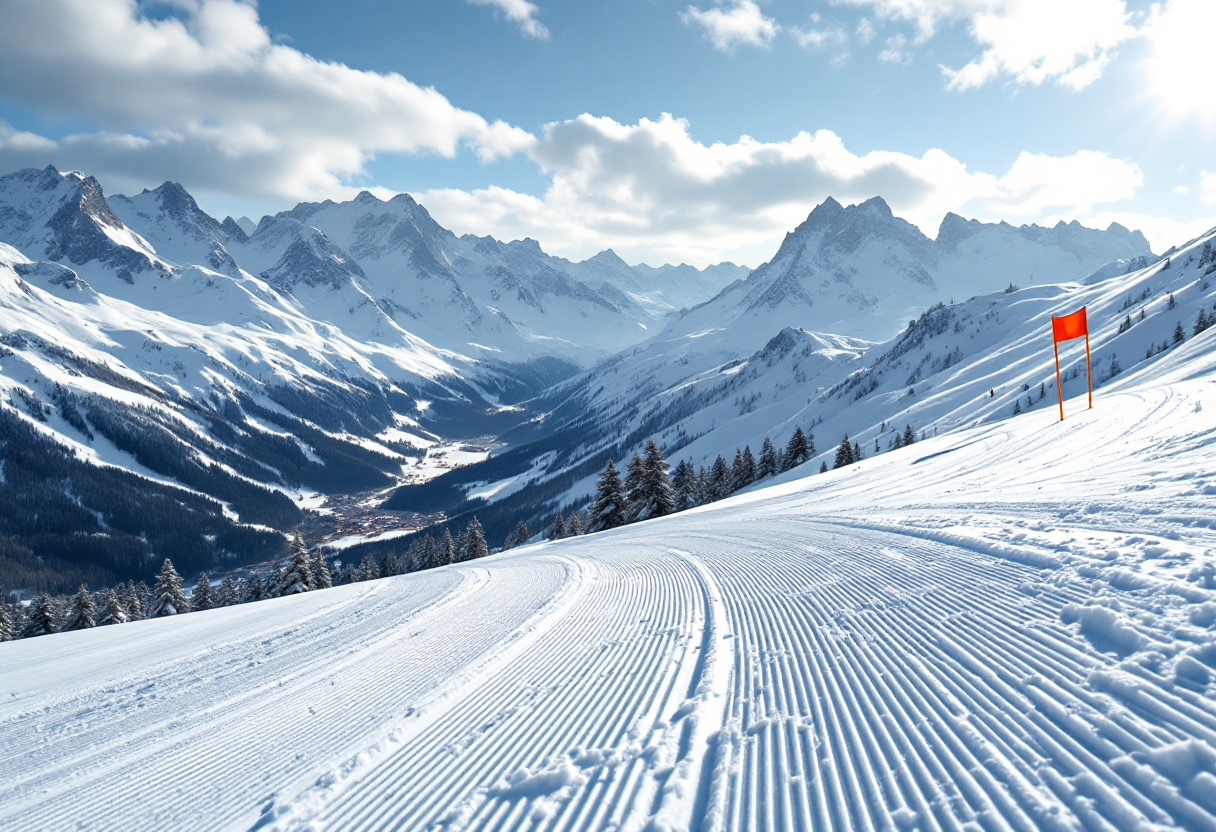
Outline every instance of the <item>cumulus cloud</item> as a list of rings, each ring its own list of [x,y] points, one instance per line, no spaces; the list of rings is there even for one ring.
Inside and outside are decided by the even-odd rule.
[[[680,15],[686,25],[700,26],[714,46],[724,51],[731,51],[739,44],[763,47],[767,47],[780,29],[777,23],[764,15],[754,0],[734,0],[728,8],[715,7],[703,11],[691,5]]]
[[[959,89],[979,87],[1000,77],[1010,77],[1019,83],[1038,85],[1050,80],[1078,91],[1098,79],[1119,45],[1138,35],[1123,0],[1000,0],[846,0],[855,5],[869,7],[878,17],[914,23],[919,42],[931,38],[941,23],[964,20],[973,39],[984,51],[960,68],[942,67],[950,88]]]
[[[474,191],[436,190],[419,195],[438,220],[459,232],[491,233],[506,240],[528,236],[542,240],[548,249],[565,256],[583,257],[610,246],[627,258],[657,262],[669,260],[704,264],[726,258],[755,265],[771,256],[785,233],[803,219],[811,208],[829,195],[848,203],[882,195],[896,212],[932,236],[948,210],[987,220],[1035,221],[1047,214],[1090,215],[1097,207],[1131,198],[1144,179],[1137,165],[1098,152],[1084,151],[1062,157],[1023,153],[1002,173],[974,172],[942,150],[932,148],[920,156],[884,151],[855,154],[832,132],[801,133],[785,142],[760,142],[745,136],[733,143],[702,144],[691,137],[687,122],[667,115],[628,126],[607,118],[587,116],[548,125],[528,154],[550,175],[550,185],[542,198],[497,188]]]
[[[148,18],[133,0],[42,0],[36,3],[0,3],[0,95],[11,101],[91,120],[103,129],[52,143],[12,131],[0,132],[0,166],[8,170],[28,160],[90,170],[112,181],[156,184],[161,177],[178,179],[192,186],[249,198],[338,196],[350,190],[346,185],[377,152],[432,153],[451,157],[464,145],[486,160],[524,150],[535,140],[528,132],[456,107],[434,89],[417,85],[399,75],[359,71],[341,64],[319,61],[293,48],[273,42],[252,4],[235,0],[196,0],[175,4],[180,14],[163,19]]]
[[[491,6],[495,7],[511,21],[517,23],[522,33],[526,36],[545,40],[549,39],[549,30],[537,20],[536,16],[540,11],[537,5],[527,0],[468,0],[471,4]]]

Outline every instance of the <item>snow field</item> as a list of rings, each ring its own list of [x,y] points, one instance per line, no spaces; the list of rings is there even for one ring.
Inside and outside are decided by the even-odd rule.
[[[349,829],[1215,830],[1216,814],[1216,408],[1212,375],[1187,364],[1157,386],[1129,386],[1099,395],[1091,412],[1072,399],[1062,424],[1047,410],[925,441],[822,476],[790,472],[774,485],[685,513],[596,535],[527,547],[464,565],[252,605],[0,645],[0,744],[7,758],[0,788],[0,825],[26,828]]]

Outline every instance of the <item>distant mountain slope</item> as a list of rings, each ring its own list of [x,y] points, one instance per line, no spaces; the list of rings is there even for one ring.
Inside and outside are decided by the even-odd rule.
[[[1174,332],[1181,326],[1186,350],[1193,336],[1216,356],[1216,328],[1195,334],[1201,312],[1216,323],[1216,254],[1210,254],[1215,232],[1153,263],[1118,261],[1082,280],[986,294],[950,305],[938,303],[921,313],[897,335],[881,344],[784,327],[753,351],[741,357],[735,350],[760,332],[738,334],[747,317],[718,328],[682,333],[683,318],[658,337],[550,390],[538,405],[546,415],[516,431],[516,449],[420,487],[399,489],[391,504],[405,508],[413,499],[460,499],[465,495],[494,493],[493,484],[535,466],[529,483],[505,492],[502,501],[489,506],[470,499],[462,510],[477,512],[484,525],[504,535],[520,517],[542,529],[555,509],[585,500],[606,458],[624,459],[648,437],[656,437],[673,463],[682,458],[707,467],[719,453],[730,460],[735,449],[749,444],[755,453],[766,436],[781,448],[797,425],[814,434],[819,455],[809,465],[829,464],[845,433],[868,454],[885,453],[908,424],[920,436],[1011,417],[1016,408],[1050,417],[1056,407],[1049,318],[1086,305],[1090,313],[1095,386],[1102,390],[1151,373],[1163,354],[1177,348]],[[1075,343],[1062,348],[1065,395],[1076,398],[1084,388],[1084,352]]]
[[[732,282],[745,278],[750,271],[747,267],[725,262],[709,266],[702,270],[683,264],[676,266],[668,264],[656,268],[645,265],[630,266],[610,249],[579,263],[562,262],[563,267],[571,274],[589,286],[601,287],[605,284],[628,296],[630,300],[656,315],[663,315],[696,305],[710,298]]]
[[[1079,278],[1111,260],[1153,256],[1144,236],[1113,224],[1106,232],[1063,223],[1051,228],[979,223],[948,214],[935,241],[928,238],[919,229],[894,215],[879,197],[846,208],[830,198],[813,210],[804,222],[788,234],[773,259],[753,271],[744,282],[732,285],[670,326],[672,333],[689,333],[730,326],[740,340],[740,352],[749,352],[786,325],[877,340],[889,338],[909,319],[933,303],[960,300],[1013,285],[1026,286]]]
[[[356,492],[392,486],[436,442],[497,434],[531,416],[516,404],[645,334],[657,317],[611,285],[593,291],[531,241],[504,244],[490,238],[457,237],[439,226],[407,195],[384,203],[367,193],[346,204],[306,204],[254,224],[210,217],[177,183],[108,201],[95,178],[48,168],[0,176],[0,474],[19,487],[0,501],[0,582],[108,581],[145,575],[158,553],[172,549],[181,568],[192,570],[267,558],[283,548],[282,534],[299,522],[301,494]]]

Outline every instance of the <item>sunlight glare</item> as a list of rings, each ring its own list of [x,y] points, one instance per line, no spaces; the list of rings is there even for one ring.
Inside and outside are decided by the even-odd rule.
[[[1145,30],[1150,43],[1150,53],[1145,66],[1150,96],[1166,117],[1174,122],[1196,117],[1208,135],[1216,131],[1216,100],[1210,94],[1205,81],[1212,77],[1212,53],[1207,42],[1216,28],[1216,3],[1211,0],[1171,0],[1163,5],[1154,5],[1152,16]]]

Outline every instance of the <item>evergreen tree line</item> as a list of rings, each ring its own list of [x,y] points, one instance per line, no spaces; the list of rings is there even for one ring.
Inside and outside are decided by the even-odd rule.
[[[817,454],[814,435],[797,425],[785,448],[776,448],[768,437],[764,438],[758,459],[749,445],[735,450],[733,462],[729,463],[719,454],[711,465],[697,467],[687,460],[680,460],[673,473],[653,437],[648,440],[642,453],[634,452],[622,479],[614,460],[609,459],[600,473],[592,502],[581,510],[572,509],[568,517],[557,511],[544,536],[550,540],[605,530],[681,511],[720,500],[753,483],[802,465]],[[846,434],[837,450],[833,468],[839,468],[861,461],[864,456],[863,449]],[[530,539],[529,527],[522,519],[507,537],[503,549],[521,545]],[[888,447],[898,448],[918,441],[909,423],[903,432],[896,432]],[[828,470],[826,460],[819,471]]]
[[[755,482],[805,463],[816,454],[813,433],[806,433],[798,425],[784,449],[776,449],[766,436],[758,459],[749,445],[735,450],[733,461],[729,463],[719,454],[711,465],[697,467],[687,460],[681,460],[673,472],[654,438],[647,440],[641,454],[635,451],[627,464],[623,480],[613,458],[607,461],[598,478],[594,498],[582,511],[572,510],[567,519],[559,510],[544,536],[554,539],[605,530],[670,514],[719,500]],[[505,542],[505,549],[520,545],[529,539],[527,524],[521,520]]]
[[[293,539],[290,558],[283,564],[276,563],[265,575],[255,572],[240,580],[228,575],[215,587],[207,572],[200,573],[192,592],[186,594],[182,578],[169,558],[165,558],[153,588],[141,580],[93,593],[84,584],[72,595],[54,596],[44,591],[29,605],[7,603],[4,592],[0,587],[0,641],[41,636],[54,633],[189,613],[323,589],[342,584],[391,576],[484,557],[490,553],[480,524],[475,517],[454,540],[448,532],[441,540],[429,535],[417,538],[403,555],[390,553],[381,558],[366,553],[359,564],[344,565],[337,576],[332,575],[324,551],[317,547],[310,552],[299,534]]]

